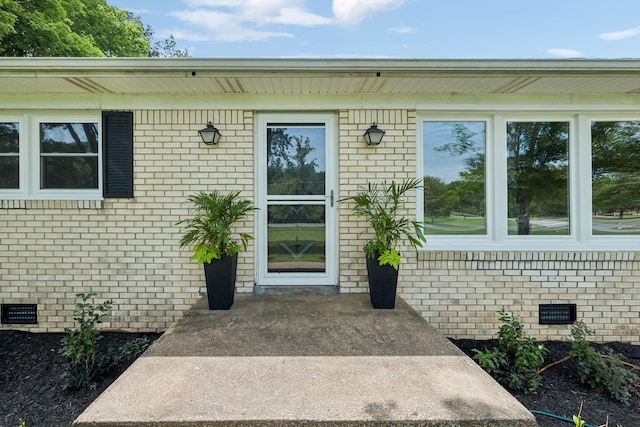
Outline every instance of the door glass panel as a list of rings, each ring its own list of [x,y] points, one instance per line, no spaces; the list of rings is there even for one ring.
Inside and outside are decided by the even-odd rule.
[[[267,129],[267,194],[283,196],[296,195],[325,195],[325,124],[287,124],[269,123]]]
[[[268,272],[326,272],[325,244],[326,240],[325,212],[325,205],[298,205],[274,204],[268,206],[267,212],[268,218],[267,236],[268,240]]]

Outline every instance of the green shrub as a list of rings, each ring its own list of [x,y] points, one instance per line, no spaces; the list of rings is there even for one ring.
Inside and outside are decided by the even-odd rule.
[[[586,384],[596,391],[606,393],[614,399],[628,405],[631,394],[639,378],[634,372],[625,368],[622,362],[624,357],[607,348],[605,353],[597,352],[587,341],[585,337],[596,334],[581,321],[577,321],[571,328],[572,343],[571,355],[578,359],[578,372],[581,383]]]
[[[473,349],[475,361],[502,385],[512,390],[527,393],[535,390],[541,382],[542,378],[538,371],[544,362],[544,355],[549,351],[544,345],[536,343],[535,339],[527,337],[524,332],[524,326],[518,318],[502,310],[498,311],[502,324],[498,332],[499,341],[497,347],[491,350],[481,351],[477,349]]]
[[[112,306],[112,302],[108,300],[98,305],[94,305],[92,299],[97,295],[94,293],[81,293],[76,295],[81,301],[77,303],[74,313],[74,319],[78,325],[76,329],[65,328],[66,335],[62,340],[62,347],[61,352],[67,359],[65,370],[61,375],[63,382],[63,389],[72,388],[81,388],[89,385],[92,381],[118,364],[140,355],[147,349],[151,342],[146,338],[141,338],[128,342],[117,350],[110,349],[106,354],[100,351],[98,344],[102,337],[96,327],[108,313]]]

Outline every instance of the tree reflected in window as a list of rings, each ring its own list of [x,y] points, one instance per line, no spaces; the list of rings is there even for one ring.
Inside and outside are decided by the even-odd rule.
[[[425,230],[426,234],[486,234],[485,191],[485,152],[486,126],[485,122],[433,122],[423,122],[424,149],[423,168],[425,177],[423,182]]]
[[[19,176],[19,123],[4,122],[0,124],[0,189],[17,189],[20,187]]]
[[[513,235],[565,235],[569,234],[569,199],[568,156],[569,124],[565,122],[507,122],[508,218],[508,234]]]
[[[591,122],[592,151],[592,235],[603,235],[640,234],[640,121],[618,121],[614,122]]]

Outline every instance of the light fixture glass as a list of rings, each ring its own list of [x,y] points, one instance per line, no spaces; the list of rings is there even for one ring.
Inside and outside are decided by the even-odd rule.
[[[367,129],[368,130],[364,133],[364,137],[368,145],[379,145],[385,133],[386,132],[378,128],[375,122]]]
[[[208,122],[206,128],[199,130],[198,133],[202,139],[203,143],[210,145],[217,145],[221,137],[219,130],[213,126],[212,122]]]

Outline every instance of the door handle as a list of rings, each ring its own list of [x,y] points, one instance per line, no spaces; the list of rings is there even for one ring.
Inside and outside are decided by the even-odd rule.
[[[333,207],[334,207],[334,190],[331,190],[330,193],[330,206]]]

